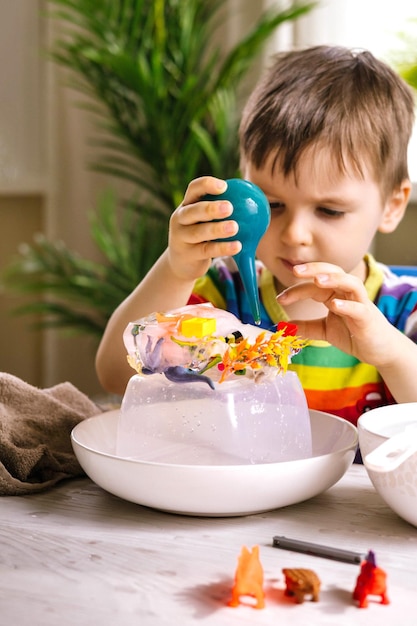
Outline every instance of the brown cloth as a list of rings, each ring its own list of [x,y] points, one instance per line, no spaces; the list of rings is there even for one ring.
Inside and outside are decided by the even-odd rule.
[[[0,495],[23,495],[46,489],[63,479],[84,475],[72,449],[70,435],[73,427],[85,418],[100,413],[99,407],[70,383],[66,382],[47,389],[39,389],[10,374],[0,372]]]

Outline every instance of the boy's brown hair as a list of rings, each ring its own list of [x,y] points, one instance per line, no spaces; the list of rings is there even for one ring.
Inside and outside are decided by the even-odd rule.
[[[414,103],[412,90],[391,68],[367,51],[358,51],[336,46],[318,46],[276,55],[273,63],[250,97],[243,112],[240,129],[240,140],[242,167],[246,161],[258,168],[264,167],[268,158],[273,156],[273,168],[279,164],[285,176],[297,173],[297,165],[306,148],[328,150],[341,172],[346,172],[347,167],[353,166],[359,175],[363,175],[363,165],[367,166],[381,187],[382,194],[386,195],[398,187],[408,177],[407,150],[414,120]]]

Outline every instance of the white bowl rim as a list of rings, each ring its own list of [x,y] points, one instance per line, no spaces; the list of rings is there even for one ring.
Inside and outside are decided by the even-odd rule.
[[[408,403],[401,403],[386,405],[380,407],[376,407],[362,414],[358,420],[358,431],[363,430],[385,439],[390,438],[385,432],[381,432],[381,428],[386,428],[387,425],[394,425],[400,417],[396,414],[403,414],[402,423],[417,422],[417,402],[410,402]],[[410,410],[411,414],[414,410],[414,415],[407,414]]]
[[[343,418],[321,411],[309,409],[310,414],[328,417],[341,423],[346,429],[351,431],[352,441],[343,447],[331,451],[325,454],[319,454],[306,458],[289,461],[282,461],[275,463],[262,463],[251,465],[247,464],[233,465],[202,465],[176,464],[143,460],[126,457],[122,457],[118,455],[107,452],[83,443],[77,439],[77,431],[83,429],[85,424],[94,420],[107,419],[115,421],[121,410],[119,409],[109,411],[87,418],[75,426],[71,433],[71,441],[77,446],[96,455],[137,465],[154,466],[162,467],[189,468],[214,472],[223,471],[227,468],[227,471],[242,471],[242,467],[251,467],[254,472],[256,468],[272,467],[278,465],[285,468],[288,465],[301,464],[314,459],[324,459],[329,456],[336,454],[343,454],[357,447],[359,442],[358,430],[352,423]]]

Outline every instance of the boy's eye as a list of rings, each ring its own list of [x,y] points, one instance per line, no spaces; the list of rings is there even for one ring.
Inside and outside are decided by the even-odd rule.
[[[276,211],[283,210],[285,207],[284,203],[276,201],[271,202],[271,200],[269,203],[271,211]]]
[[[343,211],[334,210],[327,207],[318,207],[318,211],[327,217],[338,218],[343,217],[344,213]]]

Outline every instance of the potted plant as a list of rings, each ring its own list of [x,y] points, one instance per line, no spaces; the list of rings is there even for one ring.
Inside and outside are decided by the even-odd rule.
[[[55,326],[100,337],[111,313],[126,295],[134,288],[166,246],[168,217],[181,200],[188,182],[199,175],[210,174],[224,178],[236,176],[238,169],[237,131],[239,88],[263,45],[281,24],[296,19],[313,8],[316,2],[295,2],[289,9],[272,8],[263,14],[250,31],[227,53],[213,43],[219,25],[224,18],[225,1],[219,0],[50,0],[49,4],[66,29],[51,50],[54,61],[71,70],[75,87],[87,96],[88,107],[97,118],[96,145],[97,149],[96,170],[129,182],[134,191],[128,199],[109,192],[99,199],[91,224],[91,236],[104,257],[102,264],[83,258],[64,244],[39,236],[24,248],[4,274],[6,287],[29,295],[29,303],[19,309],[21,313],[39,315],[43,326]]]
[[[393,63],[397,70],[407,83],[417,91],[417,51],[416,53],[417,38],[415,32],[417,25],[417,18],[409,19],[408,23],[411,29],[399,34],[399,39],[401,43],[401,48],[392,54],[393,59]]]

